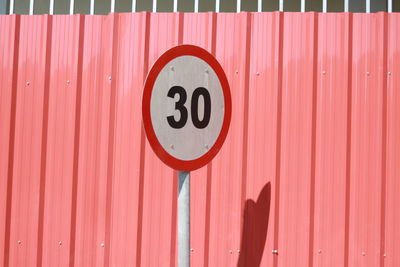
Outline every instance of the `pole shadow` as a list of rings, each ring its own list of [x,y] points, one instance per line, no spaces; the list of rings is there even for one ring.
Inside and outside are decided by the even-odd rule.
[[[260,265],[265,245],[267,235],[271,200],[271,183],[268,182],[261,191],[256,202],[251,199],[246,200],[244,212],[244,219],[241,243],[240,255],[238,261],[237,267],[259,267]]]

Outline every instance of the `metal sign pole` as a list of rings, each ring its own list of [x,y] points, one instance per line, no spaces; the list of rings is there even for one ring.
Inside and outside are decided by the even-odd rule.
[[[175,188],[174,193],[178,199],[176,204],[177,234],[174,234],[178,244],[178,267],[190,267],[191,248],[190,243],[190,171],[198,169],[210,162],[220,149],[227,135],[231,119],[232,107],[231,95],[228,80],[222,67],[212,54],[202,48],[191,45],[179,45],[168,50],[158,58],[149,72],[144,86],[142,100],[142,117],[147,139],[156,155],[166,164],[175,170],[179,170],[178,177],[178,188]],[[203,138],[199,143],[199,136]]]
[[[190,172],[179,171],[178,177],[179,181],[178,196],[178,267],[190,267]]]

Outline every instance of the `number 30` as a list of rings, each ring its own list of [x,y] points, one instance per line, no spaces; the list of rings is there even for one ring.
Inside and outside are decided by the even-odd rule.
[[[201,129],[205,128],[209,124],[211,113],[211,98],[209,93],[207,89],[203,87],[197,87],[193,92],[191,99],[191,117],[193,124],[196,128]],[[187,99],[187,95],[186,91],[183,87],[179,86],[174,86],[169,89],[167,96],[173,98],[174,98],[177,93],[179,96],[179,100],[175,104],[175,110],[179,110],[180,114],[179,120],[175,120],[175,116],[168,116],[167,119],[168,122],[171,127],[177,129],[183,128],[186,124],[188,117],[188,112],[185,105]],[[198,110],[198,102],[201,95],[204,100],[204,115],[202,120],[199,119]]]

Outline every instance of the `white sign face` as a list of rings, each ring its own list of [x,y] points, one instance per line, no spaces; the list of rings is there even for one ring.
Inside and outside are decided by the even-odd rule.
[[[203,60],[197,57],[191,56],[181,56],[173,59],[161,70],[154,84],[151,100],[151,119],[154,131],[162,147],[172,156],[181,160],[194,160],[204,155],[215,143],[218,137],[222,127],[224,116],[224,98],[221,84],[214,70]]]
[[[148,74],[143,93],[142,105],[143,121],[147,137],[155,153],[168,165],[179,170],[193,170],[205,165],[217,154],[225,139],[229,128],[231,113],[231,99],[229,85],[222,68],[214,57],[204,49],[189,45],[183,45],[170,49],[158,59]]]

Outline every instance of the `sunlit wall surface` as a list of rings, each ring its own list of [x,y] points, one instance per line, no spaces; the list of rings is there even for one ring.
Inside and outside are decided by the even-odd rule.
[[[16,267],[45,266],[176,266],[176,208],[177,186],[176,172],[167,167],[156,157],[145,138],[141,120],[141,99],[143,82],[150,67],[163,52],[175,45],[190,44],[201,46],[216,56],[226,73],[231,86],[233,105],[232,121],[227,139],[220,152],[209,165],[192,173],[191,266],[255,266],[304,267],[313,266],[400,267],[400,163],[400,14],[396,13],[181,13],[147,13],[141,12],[103,16],[65,15],[50,16],[8,15],[0,18],[0,265]]]

